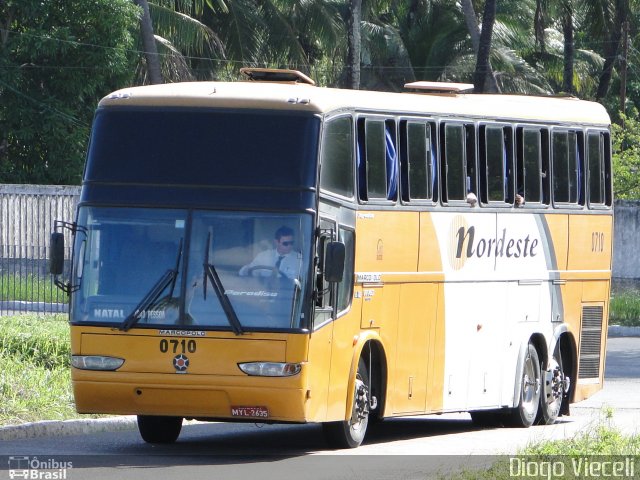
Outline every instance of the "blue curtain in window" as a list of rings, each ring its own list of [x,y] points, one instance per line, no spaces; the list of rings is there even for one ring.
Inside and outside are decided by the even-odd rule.
[[[396,197],[398,185],[398,170],[397,153],[389,127],[387,127],[385,131],[386,147],[386,155],[387,187],[387,199],[394,200]]]
[[[432,187],[431,192],[432,198],[435,198],[436,182],[437,175],[436,166],[435,153],[434,149],[433,144],[429,144],[429,150],[431,169],[430,168],[432,178],[431,179]]]
[[[509,194],[508,189],[508,185],[510,172],[508,162],[507,147],[506,142],[507,138],[503,135],[504,140],[503,143],[503,170],[504,178],[503,193],[503,197],[505,200],[508,199]]]

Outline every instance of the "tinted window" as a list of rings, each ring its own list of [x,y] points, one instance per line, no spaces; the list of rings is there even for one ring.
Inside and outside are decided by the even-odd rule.
[[[353,197],[353,145],[352,122],[350,117],[342,117],[331,121],[325,125],[322,150],[321,179],[320,183],[322,188],[348,197]]]
[[[387,177],[385,157],[385,128],[384,121],[371,120],[367,120],[365,124],[365,138],[366,152],[365,150],[366,166],[367,189],[368,199],[386,199],[387,195]]]
[[[605,203],[605,183],[604,140],[602,135],[598,133],[590,133],[588,136],[588,149],[587,153],[588,163],[589,187],[589,202],[595,204],[600,204]]]
[[[463,125],[453,125],[449,124],[445,126],[445,146],[444,151],[446,166],[446,178],[447,200],[464,200],[466,197],[466,180],[465,157],[465,133]]]
[[[319,120],[315,116],[279,112],[227,111],[208,109],[163,108],[102,109],[98,111],[94,122],[85,179],[92,181],[155,184],[288,187],[315,186]]]
[[[432,143],[430,124],[414,122],[407,122],[406,131],[406,164],[408,183],[408,194],[404,199],[433,199],[433,193],[435,154]]]
[[[507,152],[505,146],[503,134],[503,129],[500,127],[486,127],[485,132],[485,150],[484,152],[486,164],[487,187],[488,201],[505,201],[505,188],[507,180],[506,175]]]
[[[342,311],[349,307],[351,301],[353,289],[354,268],[355,248],[355,236],[353,231],[340,228],[339,233],[339,240],[345,244],[345,267],[342,281],[338,283],[337,302],[337,308],[338,312]]]
[[[522,144],[521,151],[523,166],[523,191],[518,193],[524,198],[526,202],[536,203],[542,201],[542,148],[540,131],[536,129],[524,129],[522,137]]]
[[[554,201],[562,203],[578,203],[581,187],[581,167],[579,155],[578,140],[578,136],[575,132],[569,131],[567,132],[555,131],[552,136],[553,156],[553,181]]]

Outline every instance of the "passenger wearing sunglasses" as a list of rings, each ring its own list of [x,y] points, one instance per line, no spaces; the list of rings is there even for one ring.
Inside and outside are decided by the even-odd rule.
[[[242,267],[239,272],[239,276],[260,276],[267,277],[276,275],[286,277],[292,279],[296,279],[299,275],[301,263],[301,254],[293,249],[294,243],[294,231],[290,228],[286,226],[282,226],[276,230],[274,237],[274,248],[262,251],[248,264]]]

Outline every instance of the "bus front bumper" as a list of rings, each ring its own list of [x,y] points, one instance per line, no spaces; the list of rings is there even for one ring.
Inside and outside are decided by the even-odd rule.
[[[137,374],[112,372],[86,372],[73,369],[73,388],[77,412],[82,413],[100,413],[124,415],[166,415],[193,418],[204,418],[227,419],[231,421],[251,420],[262,422],[306,422],[306,403],[308,399],[308,391],[301,387],[301,378],[245,377],[227,377],[200,375]]]

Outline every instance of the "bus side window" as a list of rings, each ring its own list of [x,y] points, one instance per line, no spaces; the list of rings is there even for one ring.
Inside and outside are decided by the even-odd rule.
[[[354,272],[355,250],[355,235],[354,231],[339,227],[339,240],[345,244],[345,266],[342,280],[337,287],[337,311],[340,312],[345,310],[350,306],[353,293]]]
[[[481,186],[481,197],[483,203],[496,202],[511,204],[513,196],[513,170],[512,163],[513,159],[511,129],[507,127],[491,125],[480,126],[480,157],[482,169],[480,174]]]
[[[315,305],[317,309],[328,309],[332,307],[331,292],[331,285],[326,281],[323,273],[324,268],[326,245],[332,240],[335,234],[335,225],[332,221],[325,219],[320,219],[319,227],[321,232],[316,241],[316,258],[315,281]]]
[[[545,192],[545,185],[547,180],[547,159],[543,134],[544,133],[541,129],[533,127],[522,127],[517,130],[516,138],[517,148],[517,193],[529,204],[547,203]]]
[[[443,186],[444,193],[443,200],[448,201],[464,201],[469,193],[477,194],[475,159],[475,129],[473,125],[469,125],[453,123],[446,123],[441,131],[441,142],[444,146],[442,158]]]
[[[327,244],[336,239],[334,222],[321,218],[320,225],[321,233],[317,240],[316,249],[314,329],[319,327],[337,316],[341,312],[347,310],[350,305],[353,294],[355,250],[355,235],[354,231],[341,226],[338,231],[337,240],[345,244],[345,263],[342,281],[337,283],[330,283],[326,281],[324,276],[325,254]]]
[[[318,308],[324,308],[329,306],[329,297],[328,292],[329,284],[324,279],[322,273],[324,269],[325,251],[325,247],[328,240],[327,237],[322,236],[317,240],[316,257],[315,286],[315,306]]]
[[[466,153],[466,144],[463,124],[446,124],[444,129],[443,170],[445,179],[444,183],[445,197],[446,201],[455,200],[464,200],[466,196],[466,178],[467,174],[464,160]]]
[[[588,177],[587,182],[589,190],[588,196],[589,200],[589,205],[610,205],[611,196],[609,187],[610,171],[611,167],[609,147],[609,137],[608,132],[596,132],[590,131],[587,136],[587,172]]]
[[[359,194],[361,200],[395,200],[397,193],[397,180],[398,174],[395,122],[391,120],[367,118],[359,120],[358,125],[357,159],[358,167]]]
[[[579,143],[581,136],[575,131],[553,131],[552,136],[553,191],[554,197],[554,203],[560,203],[583,204],[584,200],[582,193],[582,149]]]
[[[433,140],[435,128],[435,124],[415,121],[406,121],[401,123],[402,155],[402,197],[404,201],[417,200],[434,200],[436,172],[436,153]]]
[[[325,124],[322,145],[322,152],[320,182],[321,189],[349,198],[353,198],[353,143],[352,120],[350,116],[343,116],[329,121]]]

